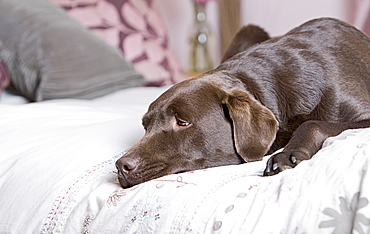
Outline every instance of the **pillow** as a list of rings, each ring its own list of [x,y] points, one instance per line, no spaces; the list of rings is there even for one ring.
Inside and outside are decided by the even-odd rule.
[[[122,51],[127,61],[131,63],[137,71],[144,75],[149,85],[154,86],[166,85],[175,83],[185,78],[184,74],[181,69],[173,54],[168,47],[168,40],[167,33],[159,16],[153,7],[152,0],[81,0],[77,1],[63,0],[50,0],[66,9],[71,17],[75,19],[83,25],[91,30],[109,43]]]
[[[123,59],[122,54],[70,18],[63,10],[46,0],[26,0],[22,1],[4,0],[0,2],[0,59],[6,64],[12,84],[16,90],[31,101],[39,101],[60,98],[93,98],[107,94],[120,89],[144,84],[144,78],[139,74]]]
[[[3,90],[8,86],[10,82],[10,78],[9,78],[7,70],[5,66],[1,60],[0,61],[0,95],[2,91]]]

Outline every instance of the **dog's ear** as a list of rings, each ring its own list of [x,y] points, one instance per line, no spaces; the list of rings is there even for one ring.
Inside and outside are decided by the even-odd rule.
[[[223,62],[240,52],[244,51],[251,47],[255,45],[263,42],[270,39],[270,38],[269,34],[259,27],[254,25],[249,25],[242,27],[234,36],[231,42],[227,48],[222,58],[221,62]]]
[[[228,114],[232,122],[235,148],[238,154],[247,162],[259,160],[265,155],[271,146],[275,139],[278,128],[278,122],[272,112],[253,97],[251,94],[240,91],[231,95],[227,95],[227,98],[222,102],[227,108]]]

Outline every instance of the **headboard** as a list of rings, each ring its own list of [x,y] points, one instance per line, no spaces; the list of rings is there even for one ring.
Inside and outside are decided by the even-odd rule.
[[[220,33],[221,54],[225,54],[224,53],[234,35],[240,27],[241,25],[241,14],[240,10],[241,8],[241,4],[240,0],[220,0],[219,3],[219,15],[220,23],[219,21]]]

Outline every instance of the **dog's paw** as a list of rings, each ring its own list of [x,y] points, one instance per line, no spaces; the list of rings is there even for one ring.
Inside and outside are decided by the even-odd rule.
[[[307,155],[303,152],[299,151],[284,151],[275,155],[271,156],[267,163],[266,167],[264,171],[264,176],[269,176],[277,174],[282,171],[293,168],[298,165],[301,161],[306,159]]]

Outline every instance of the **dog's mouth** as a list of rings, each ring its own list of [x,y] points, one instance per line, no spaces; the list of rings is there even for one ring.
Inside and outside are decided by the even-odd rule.
[[[123,175],[119,173],[118,174],[118,180],[121,186],[122,187],[126,189],[126,188],[130,188],[136,185],[147,182],[148,181],[156,179],[166,175],[172,174],[174,173],[162,174],[162,173],[160,174],[145,178],[146,179],[139,177],[134,177]]]
[[[122,187],[125,188],[129,188],[142,183],[161,177],[166,175],[173,174],[173,173],[166,164],[162,163],[158,163],[155,165],[151,165],[151,167],[145,166],[141,166],[140,168],[136,168],[134,171],[126,172],[128,171],[118,169],[117,173],[119,182]]]
[[[134,173],[127,174],[119,170],[117,171],[118,179],[119,182],[122,188],[130,188],[136,185],[152,180],[157,179],[164,176],[172,174],[178,174],[188,172],[194,170],[192,169],[183,169],[185,168],[177,169],[173,169],[171,170],[170,166],[166,165],[160,165],[162,166],[158,168],[152,168],[149,170],[147,169],[138,171]]]
[[[121,172],[118,169],[117,175],[118,173],[118,178],[119,184],[120,184],[122,188],[130,188],[136,185],[147,181],[151,179],[141,179],[140,177],[129,175],[126,174]]]
[[[129,180],[123,175],[118,172],[118,180],[122,188],[129,188],[134,186],[138,184],[138,183],[131,182],[130,180]]]
[[[119,183],[120,184],[122,188],[129,188],[135,185],[136,184],[131,183],[126,177],[123,173],[120,172],[120,170],[117,170],[117,174]]]

